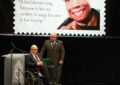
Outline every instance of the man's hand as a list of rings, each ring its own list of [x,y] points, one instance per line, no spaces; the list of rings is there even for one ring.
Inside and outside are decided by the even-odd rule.
[[[37,63],[37,66],[42,66],[43,64],[43,62],[41,61]]]
[[[63,64],[63,60],[60,60],[59,63],[61,66]]]

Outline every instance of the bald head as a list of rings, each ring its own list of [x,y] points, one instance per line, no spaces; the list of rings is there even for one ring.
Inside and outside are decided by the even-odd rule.
[[[32,45],[31,48],[30,52],[35,55],[37,54],[38,50],[38,49],[37,45]]]
[[[56,33],[52,33],[50,36],[50,41],[55,41],[57,38],[57,34]]]

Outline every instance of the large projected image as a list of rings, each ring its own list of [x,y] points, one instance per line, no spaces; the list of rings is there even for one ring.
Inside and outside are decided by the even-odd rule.
[[[99,30],[99,23],[100,25],[99,20],[99,11],[93,8],[92,9],[89,3],[91,1],[89,0],[90,1],[86,0],[65,0],[66,5],[69,16],[69,18],[65,20],[66,21],[62,24],[61,25],[58,29],[65,30],[85,30],[87,28],[89,30],[94,30],[92,29],[96,30]],[[92,28],[89,28],[90,27]]]
[[[15,9],[14,14],[15,14],[14,19],[14,25],[15,34],[20,33],[27,33],[32,34],[30,33],[36,34],[34,33],[40,34],[38,33],[47,34],[55,32],[59,34],[66,34],[87,35],[105,35],[105,26],[104,28],[105,22],[105,0],[15,0],[14,3],[15,4],[14,9]]]

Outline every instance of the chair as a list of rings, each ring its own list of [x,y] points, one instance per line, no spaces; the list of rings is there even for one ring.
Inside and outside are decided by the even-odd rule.
[[[37,73],[33,73],[30,71],[25,71],[25,85],[44,85],[43,82],[42,77],[38,76]]]

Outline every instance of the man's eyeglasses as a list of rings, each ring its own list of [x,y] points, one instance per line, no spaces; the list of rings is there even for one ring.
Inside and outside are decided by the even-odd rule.
[[[32,49],[35,50],[39,50],[37,49]]]

